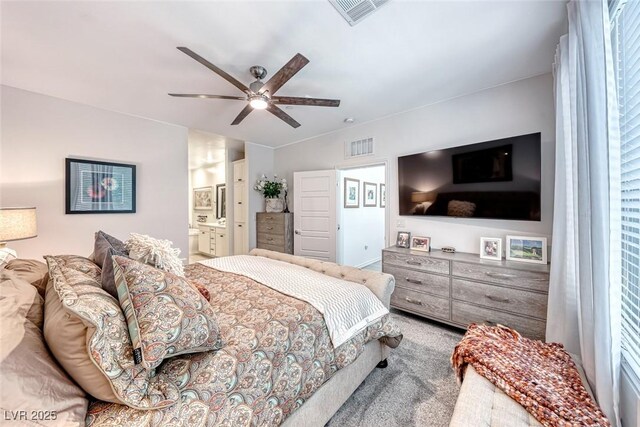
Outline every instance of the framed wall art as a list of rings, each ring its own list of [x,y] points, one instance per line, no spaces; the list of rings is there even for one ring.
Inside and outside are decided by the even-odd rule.
[[[136,165],[67,158],[65,164],[65,214],[116,213],[136,213]]]
[[[194,210],[213,210],[213,202],[212,187],[203,187],[201,188],[194,188],[193,192],[193,196]]]
[[[380,207],[382,208],[386,207],[386,185],[382,183],[379,186],[380,193],[379,196]]]
[[[363,207],[377,207],[377,183],[364,182],[363,185],[364,189],[363,200]]]
[[[359,208],[359,196],[360,182],[359,180],[345,177],[344,180],[344,208]]]

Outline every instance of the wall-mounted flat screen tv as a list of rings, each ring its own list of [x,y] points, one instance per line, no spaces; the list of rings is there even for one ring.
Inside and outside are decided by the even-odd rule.
[[[399,157],[398,162],[399,197],[399,215],[422,216],[435,216],[540,221],[541,189],[541,133],[524,135]]]

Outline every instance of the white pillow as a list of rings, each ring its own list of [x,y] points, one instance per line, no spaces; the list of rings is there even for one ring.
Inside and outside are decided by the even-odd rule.
[[[182,262],[179,257],[180,249],[176,248],[172,248],[172,242],[168,240],[156,239],[149,236],[135,233],[131,233],[129,239],[124,243],[129,253],[129,258],[148,264],[165,271],[184,277],[184,268]]]

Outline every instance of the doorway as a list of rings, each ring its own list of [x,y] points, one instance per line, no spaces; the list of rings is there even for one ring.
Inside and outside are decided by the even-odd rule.
[[[337,260],[339,264],[377,271],[381,271],[381,256],[386,240],[386,163],[348,168],[338,170],[338,223]]]

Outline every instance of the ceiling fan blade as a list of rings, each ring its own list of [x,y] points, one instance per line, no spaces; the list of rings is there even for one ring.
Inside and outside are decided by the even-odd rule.
[[[301,126],[301,125],[290,116],[281,109],[275,105],[271,104],[269,104],[267,108],[267,110],[294,128],[297,128]]]
[[[275,96],[270,99],[274,104],[289,105],[314,106],[335,107],[339,107],[340,103],[340,100],[326,99],[315,98],[295,97],[289,97]]]
[[[239,114],[234,120],[231,124],[232,125],[236,125],[240,124],[253,109],[250,104],[247,104],[247,105]]]
[[[208,61],[199,55],[189,49],[185,47],[177,47],[177,49],[181,51],[197,61],[217,74],[235,86],[242,91],[246,93],[250,93],[249,88],[239,81],[224,71]]]
[[[298,53],[274,75],[265,84],[260,90],[261,94],[267,91],[272,95],[300,70],[309,63],[308,59],[299,53]]]
[[[240,97],[220,95],[198,94],[183,94],[169,93],[168,95],[175,97],[194,98],[203,98],[214,99],[237,100],[245,100],[246,102],[247,97]]]

